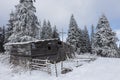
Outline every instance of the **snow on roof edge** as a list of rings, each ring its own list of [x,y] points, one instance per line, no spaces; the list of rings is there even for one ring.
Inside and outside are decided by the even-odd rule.
[[[57,38],[53,38],[55,39],[50,39],[38,40],[33,41],[21,42],[11,43],[7,43],[3,46],[14,45],[17,44],[15,45],[20,44],[28,44],[34,42],[40,42],[52,40],[60,40]]]

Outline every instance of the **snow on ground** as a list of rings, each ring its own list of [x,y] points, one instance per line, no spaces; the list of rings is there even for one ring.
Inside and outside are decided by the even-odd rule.
[[[6,59],[5,59],[1,57],[6,57],[4,56],[0,57],[0,80],[120,80],[120,59],[116,58],[99,58],[96,60],[92,62],[88,63],[86,63],[82,66],[78,67],[73,67],[72,65],[73,70],[72,72],[65,74],[59,74],[58,77],[55,77],[55,76],[53,73],[52,76],[49,75],[45,72],[37,71],[33,71],[30,73],[29,71],[18,73],[13,73],[13,72],[10,68],[8,63]],[[61,63],[57,64],[57,65],[61,65],[59,64]],[[69,66],[68,64],[67,66]],[[53,67],[52,69],[54,69]],[[71,64],[70,65],[71,67]]]
[[[89,64],[86,64],[78,68],[74,69],[75,70],[71,73],[69,73],[66,75],[64,76],[63,74],[63,79],[61,80],[120,80],[120,59],[116,59],[104,58],[98,58],[96,61]]]

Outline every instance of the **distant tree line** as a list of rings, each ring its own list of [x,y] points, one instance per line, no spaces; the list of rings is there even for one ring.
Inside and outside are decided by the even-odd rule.
[[[91,53],[91,45],[88,31],[86,25],[83,30],[78,27],[76,20],[75,20],[73,15],[72,14],[70,21],[69,28],[68,32],[67,43],[71,45],[75,48],[75,52],[80,53],[78,54],[85,53]]]
[[[95,30],[93,24],[91,27],[91,34],[90,38],[89,35],[86,25],[83,30],[78,27],[77,23],[73,15],[72,14],[70,21],[69,28],[68,32],[67,43],[71,45],[75,48],[75,52],[79,53],[77,54],[89,53],[98,55],[104,57],[120,57],[120,48],[118,48],[116,43],[118,40],[117,36],[116,38],[116,33],[112,31],[112,28],[111,28],[108,20],[105,15],[102,15],[99,20],[97,26]]]
[[[5,26],[1,27],[0,28],[0,52],[4,52],[4,46],[3,46],[5,42]]]

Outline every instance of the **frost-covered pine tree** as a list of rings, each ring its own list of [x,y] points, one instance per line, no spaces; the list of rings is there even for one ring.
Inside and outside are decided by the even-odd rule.
[[[91,53],[91,45],[89,35],[86,25],[85,27],[85,31],[86,43],[87,52],[90,53]]]
[[[56,38],[60,39],[58,31],[56,27],[56,25],[53,27],[52,38]]]
[[[94,53],[93,51],[94,45],[94,26],[92,24],[91,29],[91,52]]]
[[[2,52],[3,44],[3,31],[1,27],[0,28],[0,52]]]
[[[78,31],[77,40],[77,46],[78,50],[77,48],[77,53],[80,54],[82,53],[82,49],[83,45],[82,47],[83,43],[83,36],[82,31],[79,27],[77,30]]]
[[[46,20],[44,20],[42,28],[40,35],[41,35],[41,39],[45,39],[46,31],[47,27],[46,29],[47,25]]]
[[[20,3],[14,7],[16,8],[14,15],[15,17],[13,32],[11,36],[9,38],[9,42],[18,42],[31,41],[36,40],[37,36],[38,36],[37,34],[39,29],[38,27],[39,25],[38,20],[36,14],[35,16],[36,9],[33,4],[33,0],[20,0]]]
[[[81,49],[82,53],[91,53],[91,47],[90,40],[87,28],[85,25],[83,32],[83,36],[82,47],[82,51]]]
[[[48,39],[51,39],[52,37],[52,29],[50,21],[48,21],[47,25],[47,29],[46,33],[48,34]]]
[[[42,29],[41,34],[41,39],[51,39],[52,37],[52,30],[50,22],[48,20],[48,23],[46,23],[46,20],[44,20]]]
[[[120,45],[119,43],[118,52],[120,58]]]
[[[8,42],[8,38],[12,35],[14,26],[15,18],[15,13],[14,15],[13,10],[10,14],[10,19],[8,20],[9,24],[8,22],[7,27],[5,38],[5,42]]]
[[[98,24],[96,28],[95,36],[95,40],[94,43],[95,41],[94,47],[95,45],[94,51],[99,55],[105,57],[118,57],[118,51],[116,49],[116,40],[117,42],[116,34],[117,33],[113,32],[105,15],[101,15],[103,16],[99,19]]]
[[[70,21],[69,28],[68,32],[67,43],[73,46],[74,46],[75,50],[77,50],[77,40],[78,42],[77,37],[78,33],[77,29],[78,31],[78,26],[75,19],[74,20],[74,16],[72,14]]]
[[[4,48],[5,38],[5,26],[2,27],[4,28],[0,27],[0,52],[4,52]]]
[[[94,26],[92,24],[91,29],[91,45],[93,43],[94,39]]]
[[[82,32],[82,39],[81,37],[82,41],[81,47],[82,45],[81,49],[81,53],[86,53],[87,49],[86,51],[86,40],[84,36],[85,36],[84,31],[83,29]]]
[[[39,24],[38,28],[37,39],[41,39],[41,28],[42,30],[41,25],[41,21],[39,19]]]

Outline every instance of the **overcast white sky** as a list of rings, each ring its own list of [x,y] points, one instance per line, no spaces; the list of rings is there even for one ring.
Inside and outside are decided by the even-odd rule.
[[[52,25],[56,24],[59,30],[60,29],[62,28],[60,27],[64,27],[64,30],[67,31],[69,23],[69,21],[71,14],[74,14],[76,20],[80,28],[81,26],[81,28],[85,25],[89,27],[93,24],[96,26],[97,23],[100,16],[104,13],[107,17],[110,22],[111,26],[114,30],[115,31],[120,35],[120,4],[120,0],[36,0],[35,7],[36,5],[37,12],[36,14],[41,21],[45,20],[44,19],[48,20],[47,19],[51,21]],[[1,0],[0,3],[0,26],[5,25],[7,22],[9,18],[9,15],[12,9],[13,11],[15,10],[14,6],[19,3],[19,0]]]

